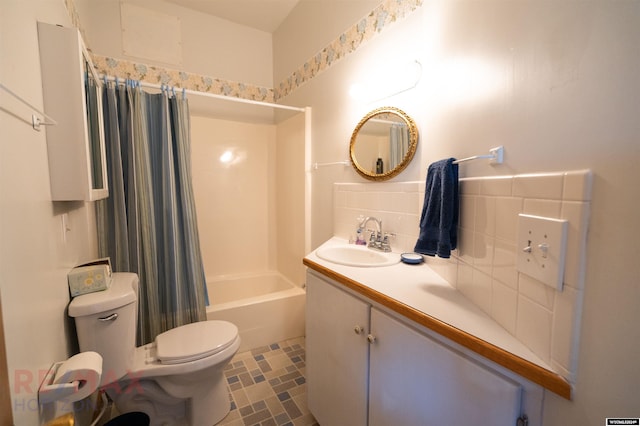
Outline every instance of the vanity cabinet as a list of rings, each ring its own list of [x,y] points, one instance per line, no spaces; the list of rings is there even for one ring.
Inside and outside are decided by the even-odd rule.
[[[313,272],[307,272],[307,329],[306,340],[308,407],[322,426],[359,425],[384,426],[457,424],[496,425],[516,425],[523,412],[531,413],[528,425],[539,425],[542,406],[542,390],[524,380],[520,381],[513,375],[482,363],[475,357],[439,338],[413,327],[408,321],[344,289],[338,284]]]
[[[108,193],[102,109],[102,86],[77,29],[38,22],[38,35],[45,111],[55,119],[58,124],[47,127],[47,147],[52,201],[91,201],[107,197]]]
[[[369,425],[461,425],[465,424],[488,425],[515,425],[520,413],[521,385],[495,372],[487,369],[461,354],[450,349],[409,327],[377,309],[371,308],[371,333],[375,338],[370,347],[369,402]]]
[[[308,407],[321,425],[367,425],[368,342],[369,304],[352,296],[308,273],[307,278],[306,331],[306,370]]]

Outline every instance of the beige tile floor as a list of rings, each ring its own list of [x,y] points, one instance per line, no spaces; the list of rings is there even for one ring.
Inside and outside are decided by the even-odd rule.
[[[305,358],[305,341],[303,337],[277,343],[236,354],[225,370],[225,374],[232,398],[231,411],[218,425],[225,426],[308,426],[319,425],[307,408],[306,397]]]

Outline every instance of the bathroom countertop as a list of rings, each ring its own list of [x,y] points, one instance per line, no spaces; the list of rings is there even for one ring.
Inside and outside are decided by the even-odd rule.
[[[314,251],[302,260],[306,266],[385,307],[433,331],[567,399],[571,399],[571,386],[567,381],[506,330],[437,274],[425,263],[417,265],[408,265],[401,262],[392,266],[376,267],[354,267],[337,264],[319,258]],[[348,244],[346,240],[334,237],[326,242],[320,247]]]

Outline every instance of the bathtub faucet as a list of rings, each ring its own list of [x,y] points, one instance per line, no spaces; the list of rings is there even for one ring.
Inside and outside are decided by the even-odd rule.
[[[391,251],[388,236],[384,235],[382,229],[382,221],[374,217],[365,217],[362,221],[358,227],[362,230],[366,230],[371,232],[368,244],[366,245],[370,248],[382,251],[387,252]],[[366,229],[367,223],[372,221],[377,225],[377,230],[372,230]]]

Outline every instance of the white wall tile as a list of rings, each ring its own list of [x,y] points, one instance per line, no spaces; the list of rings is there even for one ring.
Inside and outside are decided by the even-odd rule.
[[[472,266],[464,261],[458,260],[457,263],[457,289],[466,295],[467,293],[471,291],[473,284],[473,275],[474,271]]]
[[[480,185],[481,179],[473,178],[463,178],[465,179],[460,179],[459,184],[459,194],[470,195],[480,195]]]
[[[551,356],[553,360],[567,370],[575,374],[577,367],[577,361],[579,332],[579,319],[581,316],[582,292],[569,288],[565,288],[564,291],[556,295],[556,304],[553,313],[553,327],[551,351]]]
[[[473,274],[473,284],[463,293],[479,307],[488,314],[491,314],[492,304],[492,282],[490,275],[483,273],[477,269],[474,269]]]
[[[528,199],[525,198],[523,208],[523,213],[533,215],[552,218],[559,218],[561,210],[561,201],[557,200]]]
[[[494,260],[494,252],[495,238],[479,233],[475,232],[473,242],[473,266],[489,276],[492,272],[492,267]]]
[[[589,170],[583,170],[579,171],[572,171],[564,174],[564,180],[563,199],[565,200],[580,201],[590,201],[592,188],[593,176],[592,172]]]
[[[564,285],[579,289],[582,289],[584,284],[584,276],[586,257],[586,244],[588,225],[590,210],[590,203],[586,202],[578,202],[564,201],[562,207],[561,218],[569,221],[567,239],[567,246],[565,260]]]
[[[410,214],[421,214],[421,208],[422,198],[421,200],[420,195],[416,190],[411,192],[403,193],[404,202],[403,203],[404,208],[404,212]]]
[[[351,208],[364,207],[362,202],[359,196],[360,194],[359,192],[353,191],[348,191],[346,192],[347,200],[347,207]]]
[[[513,187],[513,195],[521,197],[532,198],[552,199],[559,200],[562,198],[563,184],[563,173],[552,173],[550,174],[524,175],[514,176]]]
[[[405,219],[401,228],[401,232],[409,235],[413,235],[417,238],[419,234],[419,226],[420,216],[417,214],[405,214]]]
[[[495,223],[496,219],[495,208],[495,197],[480,196],[476,198],[475,211],[474,230],[489,236],[495,236]]]
[[[390,198],[389,202],[390,206],[390,211],[395,211],[403,213],[409,213],[416,214],[418,210],[418,206],[420,202],[418,199],[418,192],[389,192]]]
[[[458,237],[458,254],[461,259],[472,266],[474,259],[473,249],[474,251],[474,236],[473,232],[464,230],[459,228]]]
[[[339,190],[337,187],[334,191],[334,208],[337,207],[339,208],[348,206],[347,205],[347,194],[345,191]]]
[[[386,192],[378,192],[378,204],[377,210],[392,212],[396,213],[401,211],[401,207],[398,203],[393,201],[393,196],[398,193],[384,191]]]
[[[518,292],[512,288],[501,283],[493,279],[492,284],[492,305],[491,316],[503,327],[512,334],[516,334],[517,304],[518,306]]]
[[[381,201],[382,197],[382,193],[376,192],[363,192],[362,195],[363,200],[362,200],[364,208],[368,210],[372,210],[376,211],[379,210],[383,210],[384,205]]]
[[[447,281],[451,283],[455,282],[457,279],[457,259],[453,256],[448,259],[444,259],[437,257],[425,256],[425,263],[439,275]]]
[[[459,205],[460,209],[459,220],[460,227],[464,230],[473,231],[475,222],[475,213],[476,196],[463,196],[465,195],[459,197]]]
[[[498,238],[515,243],[517,238],[518,215],[522,210],[523,201],[522,198],[509,197],[496,197],[495,206],[495,212],[496,216],[495,223],[495,236]]]
[[[552,324],[552,313],[523,296],[519,296],[518,303],[516,337],[527,346],[544,361],[550,363],[551,332]]]
[[[532,301],[551,311],[554,307],[554,303],[556,290],[533,278],[520,272],[518,286],[519,294],[527,297]]]
[[[585,246],[589,216],[589,202],[590,196],[592,176],[590,171],[481,178],[465,178],[460,180],[460,215],[458,231],[458,249],[453,251],[451,259],[427,257],[426,262],[439,274],[503,326],[564,377],[575,378],[576,364],[574,357],[578,341],[581,297],[585,266]],[[382,220],[384,231],[397,234],[390,242],[395,251],[413,251],[419,232],[419,222],[423,206],[425,183],[421,182],[335,184],[334,228],[344,239],[355,232],[357,215],[374,216]],[[564,290],[560,293],[516,271],[518,214],[522,212],[547,217],[567,219],[569,224]]]
[[[511,196],[512,194],[513,176],[506,176],[504,177],[499,177],[483,179],[480,182],[480,195],[497,196]]]
[[[497,280],[511,288],[517,290],[518,288],[518,273],[516,267],[516,253],[517,247],[513,244],[508,243],[502,240],[496,239],[495,241],[494,254],[494,260],[492,273],[494,280]]]

